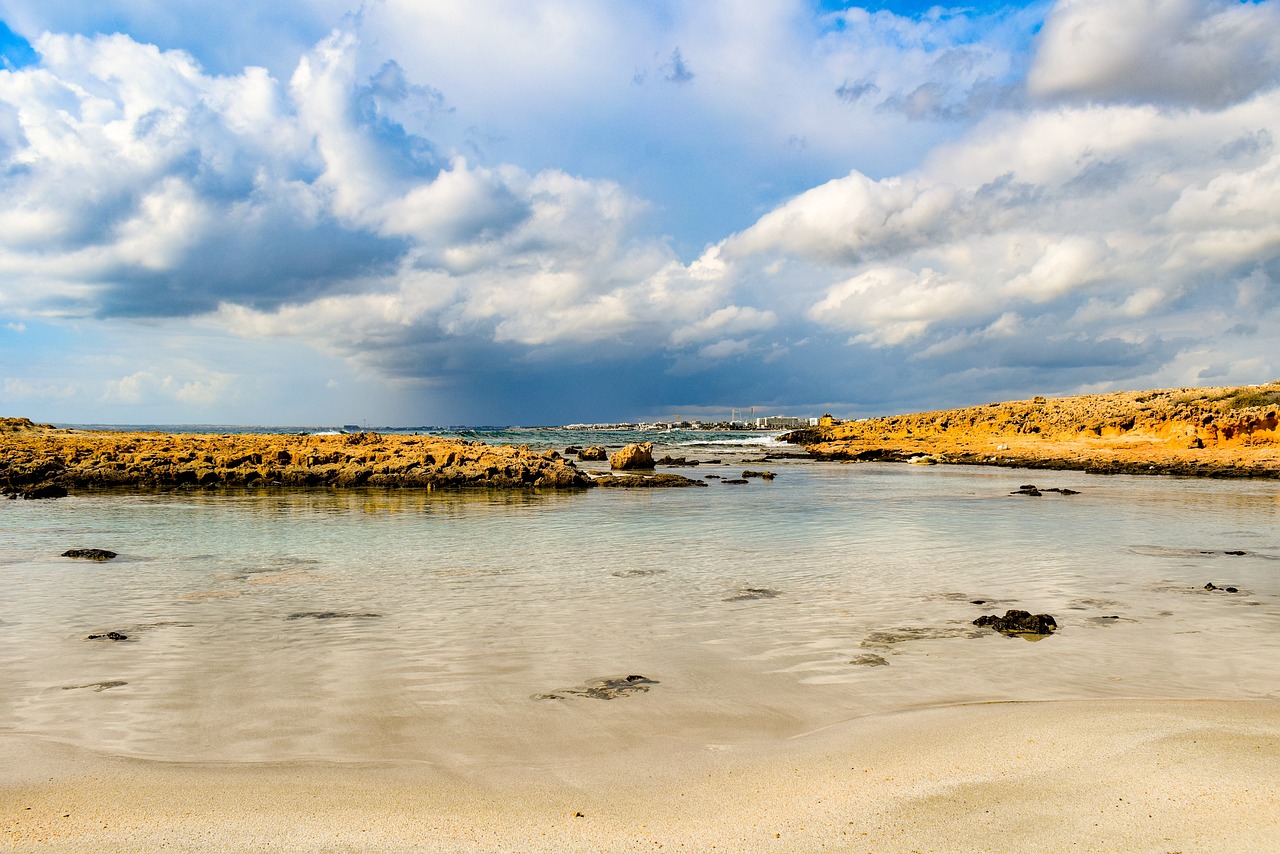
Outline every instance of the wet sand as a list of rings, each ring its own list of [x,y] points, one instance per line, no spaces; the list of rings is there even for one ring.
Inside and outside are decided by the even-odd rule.
[[[0,734],[0,824],[4,845],[15,850],[92,851],[174,850],[581,851],[1019,851],[1034,850],[1192,852],[1280,850],[1280,700],[1216,701],[1107,700],[953,706],[862,718],[755,750],[707,748],[691,756],[646,755],[644,748],[617,759],[565,760],[552,766],[471,768],[387,763],[195,764],[116,758],[12,734]]]

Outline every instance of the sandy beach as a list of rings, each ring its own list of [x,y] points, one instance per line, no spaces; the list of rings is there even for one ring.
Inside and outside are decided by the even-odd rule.
[[[1269,701],[1116,701],[964,705],[861,718],[749,753],[707,751],[675,760],[652,756],[542,768],[487,768],[465,775],[408,764],[193,764],[112,758],[14,735],[0,736],[6,756],[0,790],[5,844],[21,851],[239,850],[592,851],[1018,851],[1035,850],[1193,852],[1277,850],[1280,842],[1280,703]]]

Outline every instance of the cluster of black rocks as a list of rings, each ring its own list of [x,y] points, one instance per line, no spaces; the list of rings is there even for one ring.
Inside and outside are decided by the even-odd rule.
[[[8,499],[12,500],[20,498],[26,500],[42,500],[62,498],[68,495],[67,489],[58,483],[46,482],[23,489],[6,489],[2,492]]]
[[[974,620],[972,624],[979,627],[987,627],[1007,636],[1022,635],[1050,635],[1057,629],[1056,619],[1048,614],[1032,614],[1024,610],[1009,609],[1003,617],[994,614],[980,617]]]
[[[59,556],[70,558],[98,561],[107,561],[118,557],[117,553],[109,550],[96,548],[78,548],[65,551]]]
[[[1009,493],[1012,495],[1023,495],[1033,497],[1039,497],[1046,493],[1057,493],[1063,496],[1080,494],[1078,491],[1066,488],[1049,488],[1041,489],[1032,484],[1020,485],[1019,489]]]

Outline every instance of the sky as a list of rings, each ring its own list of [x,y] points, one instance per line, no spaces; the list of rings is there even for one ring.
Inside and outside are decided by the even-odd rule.
[[[1076,0],[948,5],[827,0],[472,0],[279,0],[272,4],[183,0],[0,0],[0,414],[60,423],[510,425],[729,417],[732,408],[766,414],[864,416],[1112,390],[1269,382],[1280,368],[1280,0]]]

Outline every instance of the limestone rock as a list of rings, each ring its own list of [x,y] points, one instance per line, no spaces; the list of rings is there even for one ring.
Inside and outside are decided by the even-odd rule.
[[[934,462],[1116,473],[1227,477],[1280,477],[1280,380],[1265,384],[1239,387],[1162,389],[1055,398],[1039,397],[949,410],[856,420],[799,430],[782,437],[787,442],[804,445],[812,457],[820,460]]]
[[[652,443],[645,442],[627,445],[610,457],[610,467],[615,470],[654,469],[655,463],[652,454]]]
[[[13,497],[50,498],[65,496],[68,488],[226,489],[297,488],[417,488],[466,487],[514,489],[591,487],[591,479],[557,454],[429,436],[380,435],[373,433],[326,435],[235,434],[229,435],[140,433],[31,427],[20,420],[3,422],[4,443],[0,447],[0,491]]]

